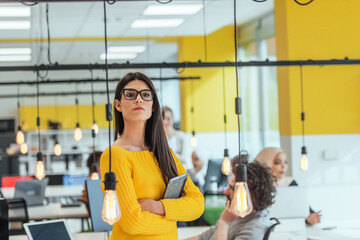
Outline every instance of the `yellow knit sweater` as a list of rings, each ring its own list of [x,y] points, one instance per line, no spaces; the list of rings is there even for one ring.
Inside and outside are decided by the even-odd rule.
[[[147,199],[160,200],[164,193],[166,187],[162,179],[161,173],[154,155],[148,151],[138,151],[140,152],[129,151],[117,146],[112,146],[111,150],[112,156],[112,171],[116,173],[116,177],[118,182],[116,189],[118,199],[121,211],[121,219],[113,225],[113,231],[108,240],[117,240],[122,239],[126,240],[139,239],[166,240],[178,239],[176,221],[191,221],[200,217],[204,210],[204,199],[198,188],[194,185],[189,177],[184,187],[185,195],[178,199],[161,199],[165,209],[165,216],[156,215],[147,211],[142,211],[138,199]],[[100,167],[102,180],[104,180],[105,173],[109,171],[109,148],[104,151],[101,157]],[[175,155],[172,153],[176,164],[179,175],[186,173],[185,169]],[[105,185],[101,184],[103,191]]]

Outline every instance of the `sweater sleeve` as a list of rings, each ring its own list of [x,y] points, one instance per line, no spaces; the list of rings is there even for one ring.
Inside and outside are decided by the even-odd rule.
[[[191,221],[196,219],[200,217],[204,210],[204,198],[200,191],[198,187],[197,188],[189,177],[188,178],[185,184],[184,189],[185,195],[177,199],[165,199],[159,200],[163,203],[165,210],[165,219],[171,220],[182,221]],[[186,173],[186,171],[180,162],[174,154],[172,154],[176,164],[179,175]]]
[[[148,211],[142,211],[141,207],[137,200],[132,177],[132,169],[131,165],[119,152],[112,148],[112,166],[113,170],[116,174],[117,181],[118,181],[116,189],[117,196],[121,212],[121,219],[115,224],[119,224],[122,230],[128,234],[133,235],[155,235],[168,233],[174,230],[175,223],[166,219],[162,216],[151,213]],[[102,180],[103,180],[105,174],[109,168],[109,153],[107,149],[102,155],[100,164]],[[104,184],[101,184],[103,191],[104,193]]]

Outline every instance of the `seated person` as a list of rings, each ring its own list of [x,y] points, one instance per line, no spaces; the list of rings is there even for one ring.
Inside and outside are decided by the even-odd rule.
[[[205,183],[205,177],[207,169],[207,164],[208,160],[206,152],[202,150],[195,150],[197,151],[193,151],[191,156],[193,168],[186,170],[189,175],[189,176],[196,186],[202,191]]]
[[[268,216],[268,211],[267,209],[272,203],[275,192],[274,179],[269,168],[259,162],[247,163],[248,155],[241,155],[242,163],[247,164],[247,171],[248,185],[253,205],[253,209],[252,213],[245,217],[241,218],[234,214],[231,209],[231,202],[233,198],[235,183],[235,166],[241,162],[237,155],[231,162],[232,168],[232,174],[228,181],[229,186],[224,193],[228,198],[226,207],[221,214],[216,226],[212,226],[210,229],[199,235],[188,239],[189,240],[220,240],[224,239],[237,240],[262,240],[268,228],[272,225]]]
[[[277,182],[277,186],[282,187],[295,186],[299,185],[290,177],[285,176],[286,171],[288,167],[287,164],[286,155],[283,150],[275,147],[269,147],[263,149],[254,160],[261,162],[265,164],[272,169],[272,173],[275,178],[276,176]],[[310,207],[310,211],[309,215],[305,221],[308,224],[312,226],[320,222],[321,215],[320,212],[316,212]]]
[[[87,166],[89,170],[89,175],[88,173],[87,179],[93,179],[92,176],[96,169],[98,176],[100,175],[99,166],[100,168],[100,159],[102,152],[98,151],[95,151],[95,155],[96,167],[94,164],[93,153],[90,154],[87,160]],[[81,196],[80,196],[79,200],[85,203],[89,214],[89,210],[87,194],[86,183],[84,186],[84,189]],[[99,176],[98,178],[99,180]]]

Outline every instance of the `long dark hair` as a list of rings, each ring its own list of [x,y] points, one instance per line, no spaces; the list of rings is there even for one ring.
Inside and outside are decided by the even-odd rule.
[[[178,174],[175,162],[168,145],[166,136],[164,130],[163,123],[160,110],[160,106],[158,98],[156,92],[155,88],[151,80],[145,75],[136,71],[135,73],[128,73],[121,79],[117,85],[115,93],[115,99],[121,101],[121,97],[122,91],[126,85],[130,82],[135,80],[139,80],[145,82],[148,86],[154,93],[153,104],[153,111],[151,117],[147,120],[145,132],[145,144],[151,151],[154,155],[161,171],[162,177],[166,186],[169,179],[178,176]],[[124,120],[121,112],[119,112],[114,106],[115,120],[115,140],[123,133],[124,127]]]

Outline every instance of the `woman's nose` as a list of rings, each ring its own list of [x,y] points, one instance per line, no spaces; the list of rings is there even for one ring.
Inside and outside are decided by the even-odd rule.
[[[142,99],[140,94],[138,94],[136,98],[136,102],[142,102]]]

